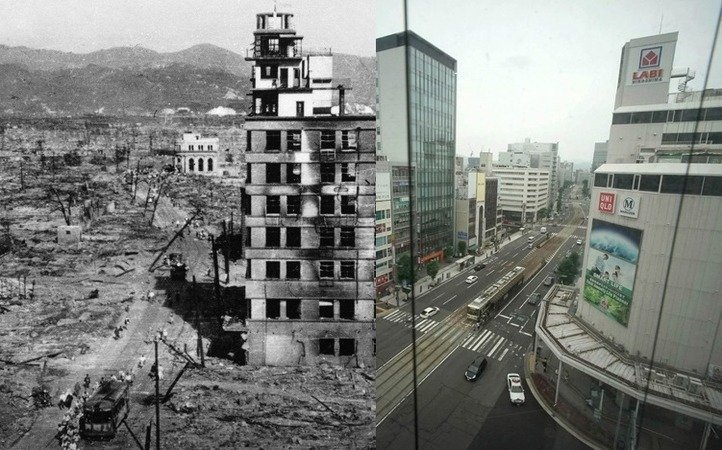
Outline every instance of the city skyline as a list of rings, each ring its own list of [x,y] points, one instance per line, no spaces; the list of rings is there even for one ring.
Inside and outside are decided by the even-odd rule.
[[[692,4],[673,1],[648,1],[631,4],[604,4],[556,2],[546,3],[543,9],[533,2],[519,2],[505,6],[489,2],[449,4],[421,0],[408,3],[408,27],[456,59],[458,63],[457,155],[464,156],[490,150],[496,154],[507,149],[507,144],[528,139],[540,142],[559,142],[559,159],[575,162],[575,167],[590,166],[595,142],[604,141],[609,134],[621,48],[629,39],[658,34],[675,31],[680,32],[674,67],[690,67],[698,76],[688,85],[691,90],[702,90],[721,3],[715,0]],[[403,9],[400,0],[388,0],[378,4],[377,36],[384,36],[403,30]],[[722,87],[722,69],[712,63],[708,87]],[[718,35],[714,61],[720,61],[722,44]],[[477,18],[473,20],[460,21],[457,16]],[[453,27],[443,24],[456,23]]]

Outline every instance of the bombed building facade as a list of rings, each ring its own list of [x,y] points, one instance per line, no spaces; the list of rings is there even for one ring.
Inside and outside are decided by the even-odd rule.
[[[246,120],[245,182],[243,201],[245,236],[244,249],[246,312],[243,328],[247,363],[253,365],[297,365],[314,364],[324,360],[337,364],[373,365],[375,356],[374,301],[375,115],[345,115],[344,92],[349,88],[333,78],[331,51],[302,51],[302,37],[297,35],[292,23],[293,14],[275,12],[258,14],[253,46],[248,51],[246,59],[252,62],[252,110]]]

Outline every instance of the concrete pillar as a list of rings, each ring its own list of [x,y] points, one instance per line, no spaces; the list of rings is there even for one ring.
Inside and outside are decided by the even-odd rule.
[[[705,450],[706,449],[711,430],[711,425],[709,422],[705,422],[705,426],[702,439],[700,445],[699,449],[701,450]]]
[[[621,394],[621,399],[619,403],[619,408],[618,417],[615,429],[614,444],[613,442],[614,448],[616,448],[620,429],[622,416],[623,408],[625,401],[625,395],[623,392],[619,391],[617,393]]]
[[[556,387],[555,398],[554,407],[556,407],[558,401],[559,391],[560,381],[562,373],[563,365],[561,360],[559,361],[558,374],[557,378]]]
[[[287,317],[287,304],[286,300],[281,300],[280,303],[280,312],[279,317],[283,319],[286,319]]]
[[[336,300],[334,300],[333,303],[333,310],[334,320],[338,320],[340,317],[340,301]]]

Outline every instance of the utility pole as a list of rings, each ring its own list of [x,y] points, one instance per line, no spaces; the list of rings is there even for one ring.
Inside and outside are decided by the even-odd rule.
[[[155,404],[156,426],[156,450],[160,450],[160,420],[159,397],[159,381],[160,367],[158,361],[158,337],[157,335],[154,341],[155,357],[155,365],[156,369],[155,376]]]
[[[197,331],[197,350],[199,354],[201,362],[201,366],[205,369],[204,353],[202,340],[201,333],[201,328],[199,318],[199,314],[200,302],[197,294],[196,283],[196,279],[194,274],[193,279],[192,295],[195,308],[195,319]]]
[[[223,227],[224,245],[223,250],[224,262],[224,266],[226,277],[225,283],[228,284],[230,279],[229,272],[229,255],[230,241],[230,237],[227,232],[226,220],[224,218],[223,223]]]
[[[215,240],[213,235],[211,235],[212,251],[213,255],[214,275],[214,297],[216,305],[220,305],[222,308],[224,315],[225,313],[225,309],[224,305],[221,305],[220,285],[219,278],[219,267],[217,251]]]

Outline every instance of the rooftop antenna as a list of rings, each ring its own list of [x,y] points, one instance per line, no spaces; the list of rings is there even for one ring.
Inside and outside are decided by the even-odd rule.
[[[663,13],[662,13],[660,21],[659,30],[658,34],[661,34],[662,29],[663,17],[664,16]]]

